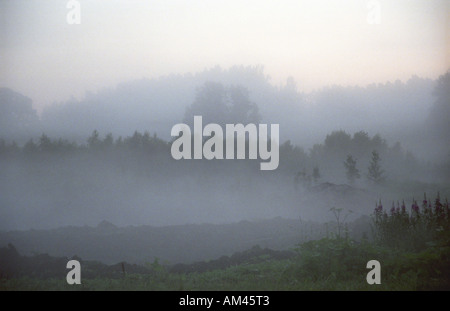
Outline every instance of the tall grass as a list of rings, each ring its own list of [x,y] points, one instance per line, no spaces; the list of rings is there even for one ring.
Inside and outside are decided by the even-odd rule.
[[[449,228],[450,230],[450,214],[448,200],[442,203],[438,192],[438,194],[433,204],[428,200],[425,193],[421,208],[414,199],[409,210],[407,209],[403,200],[401,206],[398,201],[396,207],[394,202],[389,210],[385,209],[380,201],[376,207],[373,214],[374,234],[375,242],[382,245],[406,250],[417,251],[424,250],[427,246],[439,245],[449,245],[450,241]]]

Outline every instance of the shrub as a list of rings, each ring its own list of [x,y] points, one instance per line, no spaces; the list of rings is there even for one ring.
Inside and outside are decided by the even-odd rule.
[[[382,207],[381,200],[376,207],[373,214],[374,233],[375,241],[380,244],[390,247],[419,251],[436,244],[445,244],[449,242],[450,216],[448,201],[441,203],[439,193],[434,202],[434,207],[427,199],[425,194],[421,209],[414,199],[409,211],[407,211],[404,201],[401,205],[397,202],[397,208],[393,202],[389,212]]]

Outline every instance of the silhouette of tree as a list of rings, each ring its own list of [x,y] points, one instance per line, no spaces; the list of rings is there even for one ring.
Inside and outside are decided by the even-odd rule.
[[[346,169],[346,175],[348,180],[350,184],[354,184],[355,180],[360,178],[360,174],[358,169],[356,167],[356,159],[355,159],[350,155],[348,155],[346,160],[344,163],[344,165]]]
[[[256,104],[250,101],[248,89],[241,86],[234,86],[229,88],[228,93],[231,100],[231,105],[230,109],[229,122],[232,123],[240,123],[245,124],[252,123],[256,124],[260,122],[261,117],[259,113],[258,108]]]
[[[108,133],[105,137],[102,143],[105,148],[110,148],[114,145],[114,141],[112,133]]]
[[[90,148],[95,149],[99,149],[99,146],[100,148],[102,142],[101,141],[99,137],[99,134],[97,130],[94,130],[90,137],[87,140],[89,149]]]
[[[379,162],[381,160],[377,151],[375,149],[372,153],[372,156],[370,164],[368,168],[368,179],[373,182],[377,184],[378,184],[384,181],[383,170],[382,170]]]
[[[204,124],[211,123],[217,123],[223,125],[229,123],[240,123],[244,124],[253,123],[259,123],[261,119],[257,105],[250,100],[249,92],[247,88],[240,86],[232,86],[228,88],[224,87],[221,83],[211,82],[206,82],[197,92],[194,102],[187,108],[185,113],[184,122],[188,124],[192,124],[194,116],[202,116]]]
[[[228,122],[227,117],[229,114],[229,110],[226,103],[227,95],[225,88],[222,84],[213,82],[206,82],[201,88],[197,90],[196,96],[194,102],[186,109],[184,122],[188,124],[192,124],[194,116],[202,116],[204,124],[213,122],[215,123],[224,124]]]
[[[341,131],[335,131],[328,135],[326,137],[324,144],[326,151],[330,155],[339,155],[349,150],[351,146],[351,136],[344,131],[340,130]]]
[[[43,133],[39,139],[39,150],[43,152],[51,152],[54,150],[53,145],[50,139],[47,135]]]
[[[450,133],[450,70],[445,74],[438,78],[437,84],[432,94],[435,96],[435,101],[433,105],[430,110],[429,118],[427,124],[431,126],[433,133],[437,137],[442,140],[442,143],[447,145],[447,151],[450,152],[450,139],[448,133]]]
[[[0,131],[3,135],[8,134],[14,135],[18,131],[30,131],[40,122],[36,112],[32,107],[32,100],[27,97],[8,88],[1,87],[0,90]]]
[[[361,131],[354,133],[352,140],[352,152],[358,157],[364,157],[370,153],[371,140],[367,132]]]
[[[23,151],[24,153],[32,155],[33,154],[38,151],[38,146],[34,143],[33,139],[29,139],[25,145],[24,144]]]

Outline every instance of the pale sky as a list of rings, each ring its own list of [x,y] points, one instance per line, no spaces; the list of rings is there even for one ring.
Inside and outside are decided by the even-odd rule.
[[[55,101],[67,100],[71,95],[81,99],[86,90],[94,91],[106,87],[113,87],[119,82],[143,78],[154,78],[172,73],[198,72],[218,65],[225,69],[235,65],[263,65],[273,84],[282,85],[290,75],[295,78],[300,91],[308,92],[331,84],[356,85],[408,79],[414,74],[423,77],[436,78],[450,68],[450,0],[353,0],[269,1],[265,0],[237,1],[190,0],[186,1],[155,0],[147,1],[81,0],[81,25],[68,25],[66,20],[68,0],[0,0],[0,87],[9,87],[32,98],[36,109],[40,110]],[[380,24],[368,24],[367,17],[374,12],[367,8],[370,1],[380,4]]]

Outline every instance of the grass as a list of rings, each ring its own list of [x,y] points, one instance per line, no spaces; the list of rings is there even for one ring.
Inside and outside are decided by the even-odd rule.
[[[82,285],[68,285],[64,279],[39,279],[27,278],[0,280],[0,290],[79,290],[130,291],[151,290],[155,291],[168,290],[186,290],[190,291],[205,290],[218,290],[295,291],[343,290],[348,291],[380,290],[384,291],[401,290],[411,291],[420,290],[450,290],[450,268],[449,264],[450,247],[433,247],[421,252],[414,253],[398,251],[377,246],[370,243],[355,243],[341,239],[322,239],[305,243],[300,246],[298,255],[290,259],[272,260],[256,264],[243,264],[225,269],[199,273],[180,274],[170,273],[163,269],[158,269],[153,275],[130,274],[118,279],[99,278],[87,279],[82,277]],[[381,285],[368,285],[365,277],[369,271],[365,265],[369,259],[378,259],[381,264]]]
[[[349,238],[345,231],[343,237],[340,230],[330,237],[304,242],[295,249],[295,256],[285,259],[275,259],[268,257],[258,263],[243,263],[226,268],[206,272],[184,273],[170,272],[156,260],[150,266],[152,274],[126,274],[120,278],[83,278],[83,269],[81,273],[82,285],[67,285],[65,278],[32,278],[0,279],[0,290],[123,290],[135,291],[144,290],[165,291],[183,290],[194,291],[200,290],[249,291],[302,291],[343,290],[347,291],[376,290],[389,291],[450,290],[450,211],[448,202],[442,203],[438,196],[434,201],[434,205],[424,197],[422,209],[414,202],[409,213],[404,205],[391,208],[389,212],[380,205],[375,209],[373,217],[374,221],[375,238],[372,242],[364,239],[358,242]],[[365,279],[369,270],[366,266],[369,260],[378,260],[381,265],[381,285],[369,285]]]

